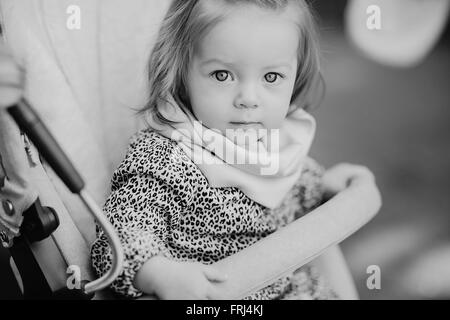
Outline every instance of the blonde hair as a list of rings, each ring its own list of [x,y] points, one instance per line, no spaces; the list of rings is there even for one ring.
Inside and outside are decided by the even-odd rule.
[[[291,101],[298,108],[310,109],[312,105],[311,96],[323,81],[320,71],[320,60],[318,39],[315,22],[311,10],[304,0],[174,0],[161,26],[159,34],[149,60],[148,78],[150,91],[149,98],[145,106],[141,109],[139,113],[150,113],[154,119],[166,124],[174,123],[163,117],[159,112],[157,107],[160,102],[168,102],[168,97],[172,96],[177,104],[185,111],[192,111],[186,85],[189,65],[193,54],[196,42],[200,39],[219,22],[224,18],[223,10],[206,10],[202,4],[223,4],[225,9],[227,4],[242,5],[253,4],[267,9],[278,10],[285,8],[290,3],[297,5],[300,12],[299,21],[299,27],[301,35],[301,39],[298,51],[298,65],[297,74]]]

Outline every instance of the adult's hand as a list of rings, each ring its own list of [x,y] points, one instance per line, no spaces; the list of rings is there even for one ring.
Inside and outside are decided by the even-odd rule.
[[[0,110],[7,107],[11,106],[17,103],[21,99],[23,90],[24,82],[24,73],[23,71],[14,60],[8,48],[4,42],[0,40]]]
[[[5,148],[10,149],[17,141],[11,140],[8,146],[3,142],[11,132],[10,124],[1,113],[4,112],[4,108],[17,104],[22,97],[24,78],[23,70],[17,65],[4,42],[0,40],[0,136],[0,174],[0,244],[6,247],[10,247],[13,238],[19,235],[19,230],[22,219],[17,217],[14,201],[10,201],[7,196],[16,200],[18,191],[21,190],[23,179],[17,179],[16,172],[11,171],[7,173],[5,170],[10,167],[10,161],[4,156],[3,160],[1,156]],[[10,185],[16,181],[22,182],[15,184],[13,189]],[[5,179],[8,175],[8,181]]]

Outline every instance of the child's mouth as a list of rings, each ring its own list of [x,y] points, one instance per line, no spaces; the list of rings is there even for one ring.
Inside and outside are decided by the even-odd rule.
[[[230,122],[230,124],[231,124],[235,127],[246,130],[247,129],[262,129],[263,127],[261,123],[259,122],[251,122],[244,121],[240,122]]]

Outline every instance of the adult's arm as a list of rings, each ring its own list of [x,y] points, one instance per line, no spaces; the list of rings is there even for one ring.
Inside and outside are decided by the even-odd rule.
[[[352,180],[349,186],[327,202],[301,218],[243,250],[214,264],[218,270],[228,275],[228,281],[216,285],[224,297],[231,299],[240,299],[272,283],[279,278],[295,270],[319,256],[328,248],[339,243],[359,229],[375,216],[381,206],[381,197],[373,177],[363,176]]]

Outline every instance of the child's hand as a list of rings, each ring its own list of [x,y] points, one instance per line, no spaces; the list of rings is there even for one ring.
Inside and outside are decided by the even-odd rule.
[[[214,286],[213,282],[222,282],[226,280],[226,277],[210,266],[204,265],[200,263],[182,262],[176,262],[172,261],[167,266],[165,273],[161,278],[161,285],[159,289],[156,293],[159,298],[166,300],[177,300],[182,299],[203,300],[207,299],[214,300],[218,300],[222,298]]]
[[[199,263],[189,262],[178,262],[157,256],[159,260],[157,268],[154,268],[151,274],[147,273],[147,277],[149,277],[152,284],[153,291],[160,299],[167,300],[206,300],[204,299],[219,300],[223,298],[213,284],[216,282],[222,282],[226,281],[226,277],[213,267]]]
[[[373,174],[368,168],[363,166],[345,163],[341,163],[331,168],[326,171],[323,177],[323,182],[324,188],[325,198],[328,199],[332,197],[339,192],[347,188],[350,184],[358,182],[370,180],[373,181],[375,179]]]

